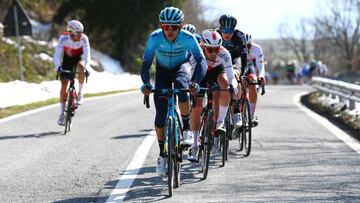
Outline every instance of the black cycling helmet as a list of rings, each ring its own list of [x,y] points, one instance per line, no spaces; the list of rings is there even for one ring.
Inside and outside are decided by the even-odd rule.
[[[220,31],[225,33],[234,32],[235,28],[237,24],[237,19],[234,17],[228,14],[225,14],[221,16],[219,20],[220,27]]]

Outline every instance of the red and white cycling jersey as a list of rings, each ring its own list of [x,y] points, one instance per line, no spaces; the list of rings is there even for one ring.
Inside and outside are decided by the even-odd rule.
[[[258,77],[265,77],[264,59],[264,58],[261,46],[253,42],[252,41],[252,45],[247,58],[248,62],[256,61],[256,72]]]
[[[61,54],[63,53],[64,57],[63,58],[62,64],[67,64],[69,63],[64,60],[70,60],[77,57],[81,57],[82,54],[83,56],[85,69],[89,70],[90,66],[90,47],[89,40],[86,34],[82,33],[79,41],[73,41],[70,36],[70,32],[64,32],[59,38],[55,53],[54,58],[55,67],[56,69],[61,66]]]
[[[214,61],[211,61],[207,59],[208,68],[208,72],[209,71],[216,67],[221,65],[223,66],[228,79],[229,83],[233,85],[233,87],[237,87],[237,82],[234,76],[232,61],[230,53],[227,49],[222,46],[221,45],[219,52],[216,57]]]

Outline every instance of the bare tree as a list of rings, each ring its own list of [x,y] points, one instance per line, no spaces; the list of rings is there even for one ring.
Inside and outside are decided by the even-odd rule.
[[[331,0],[327,6],[328,8],[327,14],[324,10],[324,15],[316,18],[314,22],[314,26],[316,27],[316,38],[315,42],[320,43],[320,44],[314,46],[323,47],[322,50],[316,50],[317,52],[321,51],[330,52],[332,56],[336,56],[337,60],[346,66],[348,71],[352,70],[353,62],[356,57],[360,54],[359,46],[360,34],[359,30],[360,26],[360,4],[358,0],[351,0],[343,1]],[[328,42],[333,48],[326,46],[331,49],[323,49],[324,42]]]
[[[313,36],[309,21],[304,18],[299,21],[299,22],[295,27],[295,28],[291,26],[286,22],[281,23],[279,27],[279,32],[286,49],[291,50],[296,57],[299,62],[301,63],[308,62],[310,59],[311,54],[310,49],[310,45],[309,40],[311,40]]]
[[[189,23],[195,25],[195,26],[197,29],[197,33],[201,33],[204,29],[214,28],[211,22],[206,21],[203,15],[205,9],[204,5],[202,5],[201,1],[186,0],[184,5],[182,9],[184,13],[185,18],[184,19],[184,23]]]

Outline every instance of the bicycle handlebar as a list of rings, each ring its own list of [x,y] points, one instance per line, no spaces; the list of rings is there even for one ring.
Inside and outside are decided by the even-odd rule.
[[[56,76],[56,80],[60,79],[59,78],[59,75],[62,73],[74,73],[70,70],[60,70],[60,72],[57,72]],[[88,81],[88,76],[89,75],[85,74],[86,84]]]
[[[250,82],[248,78],[245,76],[241,76],[241,79],[247,82],[248,85],[258,85],[260,86],[262,90],[261,91],[261,95],[264,95],[265,93],[265,85],[261,84],[259,78],[257,82]]]
[[[175,89],[169,88],[171,89],[154,89],[150,90],[150,93],[154,93],[165,94],[172,92],[174,93],[185,92],[190,92],[190,89]],[[145,108],[150,108],[149,95],[144,95],[143,104],[147,107]],[[193,101],[193,104],[192,104],[194,108],[196,105],[197,97],[195,96],[192,97]]]

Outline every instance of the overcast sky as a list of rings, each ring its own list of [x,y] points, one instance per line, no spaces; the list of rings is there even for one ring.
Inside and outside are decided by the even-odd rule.
[[[237,18],[238,22],[237,28],[245,32],[252,34],[253,38],[261,39],[278,38],[279,34],[278,29],[281,22],[287,21],[290,23],[295,23],[304,17],[310,18],[322,13],[320,8],[326,6],[325,0],[202,0],[203,5],[209,8],[205,15],[208,20],[218,19],[221,14],[228,13],[235,16]]]

